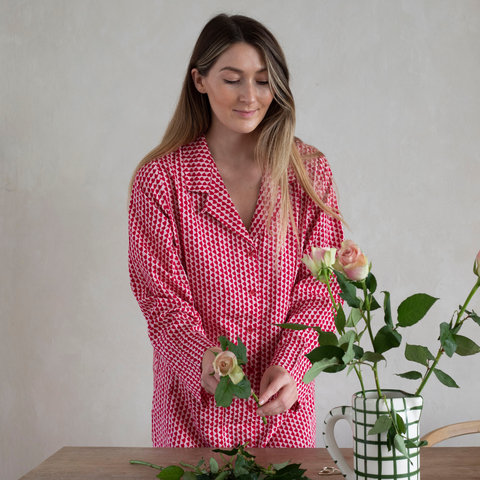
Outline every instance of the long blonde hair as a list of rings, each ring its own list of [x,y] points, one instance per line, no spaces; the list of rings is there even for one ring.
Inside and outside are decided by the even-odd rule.
[[[302,157],[295,143],[295,104],[289,85],[289,73],[284,54],[278,42],[269,30],[259,22],[247,16],[219,14],[210,20],[203,29],[195,45],[186,74],[177,107],[160,144],[146,155],[138,165],[130,183],[130,193],[136,173],[141,167],[153,160],[164,156],[195,140],[199,135],[207,131],[211,122],[211,114],[208,96],[199,92],[192,81],[191,70],[195,67],[202,76],[207,76],[210,69],[221,54],[235,43],[246,43],[256,48],[264,57],[268,73],[268,79],[274,98],[264,118],[257,128],[258,132],[258,140],[255,152],[256,157],[270,178],[270,205],[267,223],[270,225],[279,189],[281,194],[277,233],[277,246],[284,243],[290,221],[296,235],[297,231],[293,216],[288,187],[288,166],[292,168],[298,181],[303,189],[320,208],[333,217],[344,223],[340,213],[324,203],[315,190],[304,165],[306,159],[322,155],[318,152]]]

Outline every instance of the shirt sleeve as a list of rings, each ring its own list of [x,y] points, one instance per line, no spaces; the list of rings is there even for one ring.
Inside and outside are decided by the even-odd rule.
[[[288,322],[320,327],[325,331],[334,331],[335,327],[331,301],[326,285],[316,280],[301,261],[294,287],[291,294],[291,305],[286,320]],[[307,386],[302,380],[307,370],[311,367],[311,362],[304,356],[318,345],[318,334],[312,330],[297,331],[284,329],[271,365],[279,365],[287,369],[297,384],[298,402],[302,403],[307,393]],[[303,254],[311,254],[311,247],[334,248],[339,249],[344,238],[343,230],[341,222],[330,216],[312,202],[306,233],[303,243]],[[338,205],[333,180],[329,166],[324,157],[322,162],[317,162],[315,168],[314,186],[317,192],[325,203],[334,209],[338,209]],[[336,302],[341,302],[339,296],[340,290],[334,276],[331,278],[331,286]],[[297,408],[297,403],[292,408]]]
[[[201,317],[195,309],[185,270],[181,261],[178,249],[178,236],[169,203],[162,194],[162,186],[154,165],[149,164],[138,172],[133,187],[129,209],[129,270],[132,290],[147,321],[149,338],[153,347],[168,364],[172,372],[197,400],[201,402],[201,360],[206,349],[213,346],[204,333]]]

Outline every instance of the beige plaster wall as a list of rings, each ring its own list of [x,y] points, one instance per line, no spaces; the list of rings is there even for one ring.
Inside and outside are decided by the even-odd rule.
[[[330,161],[340,192],[341,208],[353,231],[347,235],[357,241],[373,262],[380,289],[391,291],[394,309],[409,294],[424,291],[441,298],[424,324],[405,339],[435,348],[439,322],[446,321],[473,285],[472,262],[480,247],[480,61],[480,2],[476,0],[305,0],[293,1],[147,0],[0,0],[0,234],[0,479],[15,480],[65,445],[150,446],[151,350],[143,318],[130,292],[127,268],[127,187],[132,171],[142,156],[157,143],[173,111],[190,51],[202,26],[216,12],[244,13],[263,21],[278,37],[289,59],[298,111],[298,136],[321,149]],[[424,433],[446,423],[478,419],[480,356],[441,362],[441,368],[456,378],[461,390],[447,389],[433,379],[425,391],[426,408],[421,425]],[[324,375],[317,379],[317,415],[319,425],[331,407],[349,403],[351,393],[358,388],[354,377]],[[409,370],[394,354],[382,375]],[[455,445],[480,445],[480,435],[455,439]],[[348,425],[338,427],[341,445],[350,445]],[[467,330],[480,342],[480,328],[473,324]],[[413,384],[398,380],[394,384],[410,391]],[[480,311],[480,296],[472,305]]]

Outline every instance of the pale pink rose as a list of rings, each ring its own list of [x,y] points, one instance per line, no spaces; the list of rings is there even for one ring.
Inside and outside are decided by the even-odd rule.
[[[474,273],[478,276],[480,277],[480,251],[479,251],[476,257],[474,267]]]
[[[351,240],[346,240],[341,244],[341,248],[339,251],[337,260],[335,267],[344,273],[350,280],[359,281],[365,279],[369,272],[369,267],[368,258],[363,254],[358,246]]]
[[[313,275],[317,278],[320,272],[333,266],[334,262],[335,262],[336,248],[325,249],[318,247],[312,247],[311,255],[304,254],[302,261],[307,267]]]
[[[234,384],[238,383],[242,380],[244,375],[242,370],[239,365],[238,367],[237,358],[233,352],[227,351],[222,351],[216,356],[214,361],[213,366],[215,373],[221,376],[226,376],[228,375]]]

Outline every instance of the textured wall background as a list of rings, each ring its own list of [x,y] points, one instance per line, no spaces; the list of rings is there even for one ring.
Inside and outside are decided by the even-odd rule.
[[[421,327],[404,335],[405,340],[435,348],[439,322],[446,321],[473,285],[472,262],[480,247],[480,61],[480,2],[476,0],[347,0],[255,1],[0,0],[1,77],[0,158],[1,254],[0,295],[0,478],[15,480],[65,445],[150,446],[151,352],[144,320],[130,291],[127,267],[127,186],[135,165],[159,140],[173,111],[189,55],[201,28],[212,15],[221,11],[251,15],[266,24],[278,37],[289,59],[298,111],[298,136],[321,149],[330,161],[340,192],[341,208],[353,231],[346,234],[358,242],[373,262],[380,289],[392,291],[393,308],[411,293],[426,292],[440,298]],[[479,418],[476,400],[480,394],[480,356],[442,361],[440,367],[455,378],[461,390],[448,389],[433,378],[424,392],[426,406],[421,426],[424,433],[447,423]],[[331,407],[350,403],[350,394],[357,390],[356,378],[325,374],[317,379],[317,409],[319,425]],[[398,355],[391,357],[381,376],[411,369]],[[451,442],[456,445],[480,445],[480,436],[469,436]],[[338,428],[341,445],[351,445],[347,423]],[[392,384],[413,391],[412,382],[392,379]],[[472,323],[467,329],[480,344],[480,329]],[[480,311],[480,296],[472,306]]]

